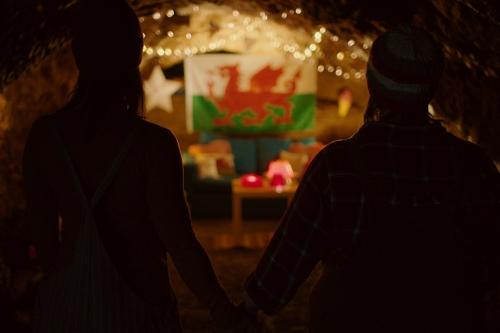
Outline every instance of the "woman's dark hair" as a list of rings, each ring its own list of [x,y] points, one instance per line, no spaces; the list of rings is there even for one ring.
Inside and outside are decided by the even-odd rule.
[[[141,75],[138,68],[126,72],[109,74],[103,73],[100,75],[90,75],[86,73],[80,73],[73,97],[69,104],[73,108],[78,108],[83,110],[83,122],[84,132],[87,139],[92,139],[100,127],[124,118],[142,117],[144,110],[144,94]]]
[[[72,50],[79,73],[79,77],[73,98],[69,105],[82,109],[83,123],[86,136],[90,138],[94,136],[99,127],[115,122],[126,117],[133,117],[142,116],[144,95],[139,67],[142,58],[143,46],[143,37],[139,21],[134,11],[125,0],[108,0],[104,1],[89,0],[80,2],[79,10],[72,28],[73,33]],[[105,35],[102,29],[106,29]]]

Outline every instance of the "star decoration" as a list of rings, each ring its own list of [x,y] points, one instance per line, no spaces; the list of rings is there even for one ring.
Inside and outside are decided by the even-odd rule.
[[[144,84],[144,88],[146,96],[146,110],[147,112],[157,107],[167,112],[173,112],[172,95],[181,88],[182,84],[176,81],[166,79],[160,66],[156,66],[153,70],[148,80]]]

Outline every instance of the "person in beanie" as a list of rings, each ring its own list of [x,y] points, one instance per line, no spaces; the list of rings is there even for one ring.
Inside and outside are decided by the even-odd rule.
[[[438,44],[426,32],[410,26],[403,26],[378,36],[373,44],[367,68],[367,77],[370,99],[363,127],[351,138],[331,143],[320,152],[308,168],[292,202],[256,268],[246,281],[246,298],[243,305],[250,314],[260,310],[269,315],[276,314],[293,298],[296,292],[318,263],[322,263],[322,273],[310,296],[310,332],[360,333],[365,332],[452,332],[471,333],[484,332],[483,310],[485,297],[498,286],[500,278],[500,176],[493,163],[478,146],[452,136],[428,114],[428,106],[436,90],[443,67],[443,57]]]
[[[63,333],[182,332],[176,298],[169,282],[168,253],[184,281],[204,306],[208,308],[218,330],[225,332],[258,332],[259,328],[244,311],[235,307],[219,283],[206,253],[194,235],[183,189],[182,163],[177,141],[171,131],[141,120],[143,93],[139,68],[143,46],[143,38],[138,20],[134,12],[124,0],[83,1],[74,26],[73,52],[79,72],[77,87],[72,99],[66,107],[35,122],[29,134],[24,154],[24,173],[27,202],[26,217],[31,228],[44,277],[39,287],[34,318],[34,332]]]

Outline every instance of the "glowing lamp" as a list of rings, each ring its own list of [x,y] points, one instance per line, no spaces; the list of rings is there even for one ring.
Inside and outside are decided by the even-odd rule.
[[[252,174],[246,174],[242,176],[240,182],[242,186],[247,187],[262,187],[263,183],[263,180],[261,176],[260,175]]]
[[[279,186],[283,186],[290,183],[293,177],[294,173],[291,165],[288,161],[284,160],[276,160],[270,162],[268,170],[266,175],[270,180],[270,185],[275,187]]]

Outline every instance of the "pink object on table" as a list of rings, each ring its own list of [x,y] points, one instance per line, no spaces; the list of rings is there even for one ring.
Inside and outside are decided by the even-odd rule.
[[[278,173],[273,175],[270,181],[270,185],[273,187],[283,186],[286,185],[287,182],[285,178],[282,174],[278,174]]]
[[[256,174],[246,174],[241,176],[241,180],[240,181],[242,186],[247,187],[262,187],[263,185],[263,180],[261,176]]]
[[[288,161],[284,160],[276,160],[270,162],[269,167],[267,172],[267,176],[270,180],[271,186],[282,186],[286,184],[290,183],[294,175],[294,173],[291,165]]]

